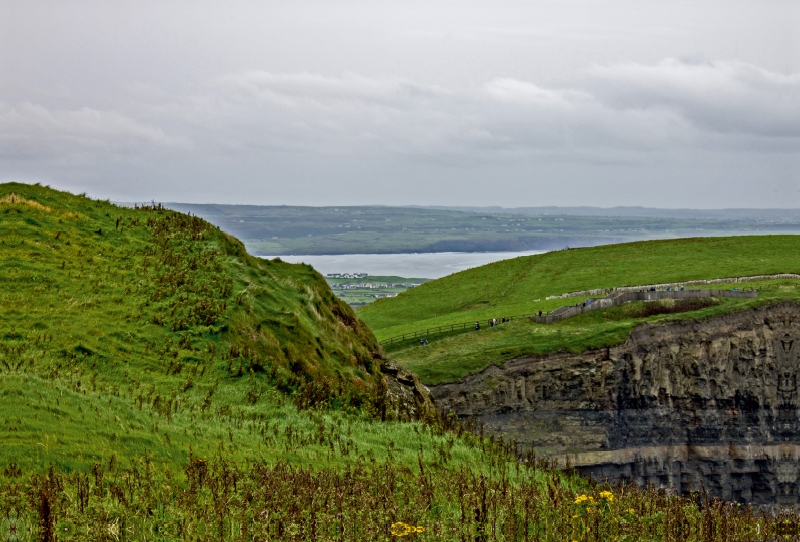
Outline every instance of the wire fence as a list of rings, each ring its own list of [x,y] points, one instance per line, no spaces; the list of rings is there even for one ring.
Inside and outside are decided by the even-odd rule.
[[[387,346],[404,340],[421,339],[434,334],[458,331],[464,331],[475,328],[476,320],[468,322],[449,324],[419,330],[399,335],[380,341],[383,346]],[[504,317],[506,321],[522,318],[528,318],[536,316],[545,316],[551,313],[543,311],[540,313],[531,313]],[[485,325],[491,327],[491,321],[494,319],[487,319]],[[502,319],[497,319],[497,325],[502,325]],[[476,322],[482,326],[483,319]]]

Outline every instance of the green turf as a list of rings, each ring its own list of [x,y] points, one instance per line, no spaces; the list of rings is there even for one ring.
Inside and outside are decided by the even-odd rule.
[[[588,349],[612,346],[624,342],[635,325],[645,322],[670,321],[705,318],[742,310],[780,300],[800,301],[800,284],[796,280],[755,284],[760,290],[760,299],[718,299],[713,306],[686,313],[641,317],[642,302],[632,303],[604,310],[588,313],[553,324],[537,324],[527,319],[520,319],[491,328],[484,327],[479,331],[429,336],[429,345],[422,347],[415,341],[405,341],[388,349],[388,353],[394,360],[418,374],[423,382],[430,385],[458,380],[467,374],[477,372],[492,364],[502,365],[503,361],[522,355],[539,355],[556,351],[579,353]]]
[[[446,324],[548,310],[570,303],[570,299],[544,300],[548,296],[591,289],[693,280],[779,273],[800,273],[800,236],[748,236],[744,237],[701,238],[640,242],[560,251],[497,262],[451,275],[425,284],[391,299],[380,300],[359,310],[359,317],[368,324],[380,340],[410,331]]]
[[[498,262],[432,281],[391,299],[380,300],[359,310],[358,315],[370,325],[380,340],[414,331],[449,324],[546,311],[582,300],[578,298],[545,300],[549,296],[590,289],[781,273],[800,273],[800,236],[754,236],[726,238],[706,238],[643,242],[562,251]],[[520,319],[494,329],[430,337],[431,345],[421,350],[415,341],[387,346],[390,356],[419,374],[427,384],[453,380],[513,356],[564,349],[576,351],[619,343],[642,318],[606,319],[614,311],[603,311],[542,327]],[[771,300],[794,298],[794,286],[783,290],[773,284],[758,300],[726,300],[714,310],[700,311],[700,316],[711,312],[737,310]],[[747,283],[746,288],[768,286]],[[674,318],[694,317],[691,313]]]

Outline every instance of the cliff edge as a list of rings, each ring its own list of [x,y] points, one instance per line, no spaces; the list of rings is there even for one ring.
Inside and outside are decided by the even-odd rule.
[[[482,421],[489,432],[502,434],[536,451],[537,455],[564,458],[567,454],[572,464],[594,477],[632,480],[640,484],[650,483],[684,492],[704,487],[720,498],[758,504],[797,504],[800,500],[800,411],[798,407],[800,356],[800,304],[783,302],[700,321],[641,325],[635,328],[625,343],[615,347],[578,354],[555,353],[543,356],[524,356],[508,360],[502,368],[493,366],[457,382],[429,387],[440,407]]]

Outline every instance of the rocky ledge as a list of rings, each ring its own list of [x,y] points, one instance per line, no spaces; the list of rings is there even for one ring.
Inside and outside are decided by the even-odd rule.
[[[503,367],[492,366],[459,382],[430,387],[439,407],[483,422],[487,431],[498,433],[536,451],[538,456],[568,457],[573,465],[596,477],[650,483],[684,492],[703,487],[721,498],[743,502],[790,505],[800,503],[800,413],[798,406],[800,360],[800,304],[786,302],[700,321],[639,325],[623,345],[581,354],[555,353],[544,356],[524,356],[506,361]]]

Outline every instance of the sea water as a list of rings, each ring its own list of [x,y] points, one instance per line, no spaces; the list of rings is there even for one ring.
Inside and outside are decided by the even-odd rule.
[[[528,251],[526,252],[498,252],[476,253],[449,252],[443,253],[389,254],[357,254],[280,256],[281,260],[292,263],[307,263],[324,275],[331,273],[365,273],[375,276],[391,276],[435,279],[470,268],[502,260],[544,253],[544,251]]]

